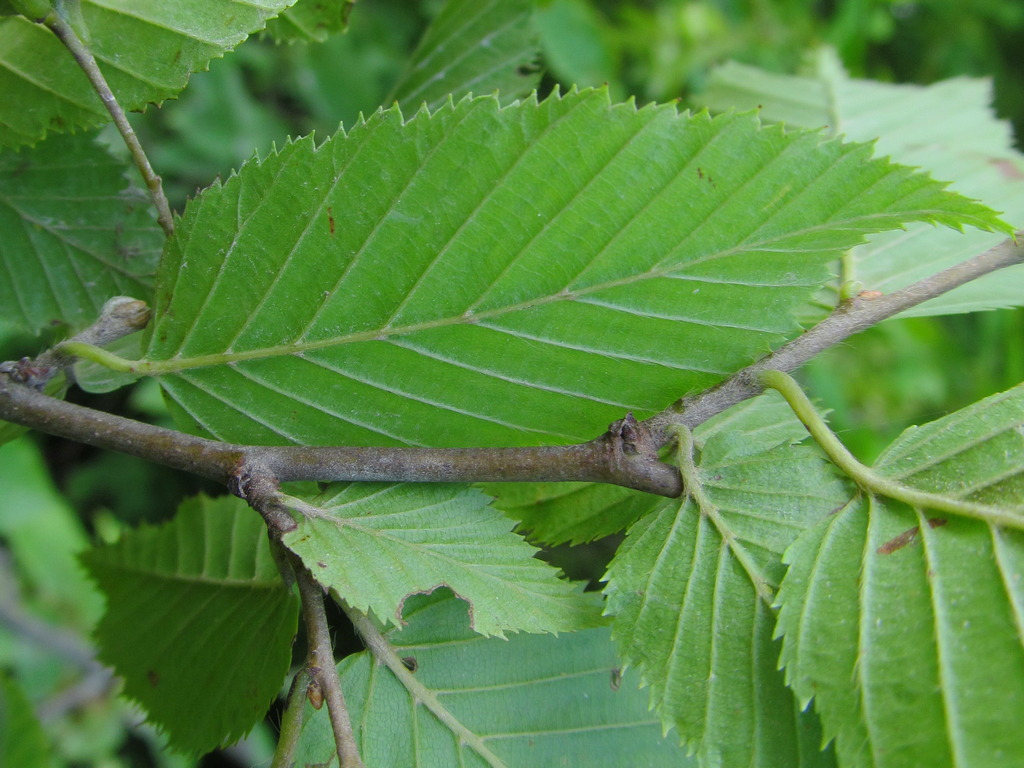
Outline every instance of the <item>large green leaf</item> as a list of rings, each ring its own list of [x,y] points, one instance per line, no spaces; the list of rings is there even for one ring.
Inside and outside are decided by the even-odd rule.
[[[501,107],[494,97],[471,98],[404,122],[398,109],[388,110],[316,147],[311,138],[297,141],[207,190],[189,205],[162,263],[148,358],[133,369],[159,376],[183,427],[225,439],[256,443],[491,445],[573,441],[591,437],[628,410],[643,415],[660,410],[685,391],[707,387],[760,356],[798,329],[791,315],[828,277],[826,264],[868,233],[914,220],[1002,227],[987,209],[950,194],[920,174],[869,157],[870,148],[760,126],[752,115],[718,117],[679,115],[673,106],[612,105],[598,90]]]
[[[470,605],[473,629],[482,634],[503,636],[505,631],[560,632],[599,625],[601,608],[594,595],[584,595],[580,588],[558,578],[555,570],[534,557],[536,550],[510,531],[510,521],[488,505],[489,498],[466,486],[439,484],[336,484],[307,503],[295,498],[291,503],[298,513],[298,528],[282,537],[285,545],[300,555],[317,580],[362,612],[372,611],[382,622],[400,622],[403,604],[408,596],[447,586]]]
[[[810,75],[800,77],[779,75],[736,63],[726,64],[713,74],[708,89],[696,98],[716,109],[760,107],[763,118],[811,128],[827,125],[828,132],[862,142],[877,139],[877,151],[902,163],[925,169],[937,178],[951,180],[953,189],[997,206],[1016,227],[1024,226],[1024,157],[1015,149],[1011,125],[995,119],[991,106],[991,85],[985,81],[958,78],[926,86],[888,84],[849,78],[831,50],[819,52]],[[844,266],[844,279],[860,281],[865,288],[890,292],[965,260],[1000,242],[1001,235],[972,230],[961,235],[913,224],[905,230],[872,236],[869,243],[854,249]],[[984,277],[914,308],[905,315],[933,315],[1021,305],[1024,300],[1024,265]]]
[[[469,93],[484,94],[498,91],[505,100],[526,95],[536,87],[541,78],[536,61],[539,55],[539,40],[533,24],[533,0],[448,0],[425,33],[392,94],[392,99],[410,113],[425,103],[431,110],[441,106],[453,95],[457,98]]]
[[[1024,753],[1024,649],[1021,638],[1024,616],[1024,533],[918,508],[914,509],[885,498],[857,494],[836,514],[799,538],[785,556],[790,568],[779,594],[779,623],[787,681],[805,703],[813,697],[828,737],[835,737],[841,763],[850,766],[1013,766]],[[911,487],[1024,512],[1024,389],[1023,385],[920,428],[912,428],[895,441],[875,465],[878,471]]]
[[[447,768],[451,766],[555,768],[559,766],[673,768],[697,766],[671,739],[662,739],[657,718],[648,711],[646,697],[628,674],[623,677],[605,628],[562,635],[516,635],[506,641],[481,638],[468,629],[464,604],[440,593],[411,601],[404,615],[409,626],[385,635],[400,657],[416,669],[414,675],[444,710],[444,721],[367,651],[347,658],[338,667],[363,760],[369,768]],[[316,713],[307,705],[306,722],[296,757],[298,766],[328,762],[334,748],[325,708]],[[491,754],[487,760],[474,748],[478,743]]]
[[[801,712],[777,668],[779,645],[772,640],[775,618],[771,605],[782,574],[781,554],[797,535],[831,513],[850,493],[817,449],[791,443],[798,424],[776,398],[761,398],[695,436],[701,459],[696,482],[687,476],[689,497],[665,505],[633,526],[607,572],[608,612],[613,614],[613,637],[626,664],[637,667],[666,728],[674,726],[707,765],[795,766],[833,764],[833,755],[820,752],[820,732],[812,714]]]
[[[80,9],[78,32],[92,52],[122,108],[136,110],[174,96],[185,87],[189,74],[206,68],[208,62],[239,44],[296,0],[182,0],[163,2],[129,0],[82,0],[73,4]],[[37,141],[48,131],[64,132],[109,122],[109,114],[70,54],[48,29],[21,16],[0,18],[0,94],[0,145],[13,146]]]
[[[237,740],[258,722],[279,690],[291,662],[291,646],[297,627],[298,601],[283,584],[271,555],[264,524],[240,499],[197,497],[185,502],[172,522],[160,527],[144,527],[125,536],[119,543],[85,553],[82,559],[108,598],[108,608],[96,631],[101,660],[113,666],[125,680],[124,692],[144,706],[151,720],[167,731],[172,745],[182,751],[200,753]]]
[[[148,201],[138,190],[129,190],[124,175],[127,167],[117,161],[89,135],[57,136],[32,149],[0,151],[0,259],[5,266],[0,276],[0,301],[6,319],[33,333],[60,322],[79,329],[95,321],[106,299],[124,294],[143,299],[149,297],[151,280],[164,239],[150,212]]]

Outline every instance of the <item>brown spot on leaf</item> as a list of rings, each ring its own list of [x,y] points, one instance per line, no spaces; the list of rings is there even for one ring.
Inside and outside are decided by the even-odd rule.
[[[417,659],[413,656],[402,657],[401,661],[404,667],[411,672],[414,673],[418,670],[418,663]]]
[[[890,554],[911,544],[915,541],[920,531],[919,526],[914,526],[886,542],[877,549],[877,553],[885,555]],[[947,520],[943,518],[931,518],[927,520],[930,529],[940,527],[946,524]]]
[[[147,679],[154,688],[158,687],[160,681],[160,677],[159,673],[152,669],[149,669],[146,674]]]
[[[333,209],[329,205],[327,209],[328,215],[329,231],[332,236],[335,234],[335,220],[333,214]]]
[[[914,526],[886,542],[877,549],[877,553],[885,555],[890,554],[912,543],[916,538],[919,532],[919,526]]]
[[[622,669],[614,666],[611,671],[611,677],[610,684],[613,691],[619,690],[622,678]]]

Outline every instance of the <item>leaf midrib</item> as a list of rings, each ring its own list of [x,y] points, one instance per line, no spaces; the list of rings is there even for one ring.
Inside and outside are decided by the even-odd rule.
[[[160,375],[196,368],[228,364],[252,360],[302,354],[336,346],[371,341],[386,341],[393,337],[399,337],[440,328],[477,324],[481,321],[562,301],[570,301],[607,290],[669,275],[683,268],[753,250],[762,250],[774,240],[790,238],[836,227],[824,224],[818,226],[787,232],[783,236],[756,243],[747,243],[682,264],[677,263],[574,290],[564,289],[560,292],[497,308],[478,312],[468,311],[461,314],[407,325],[371,329],[318,340],[275,345],[238,352],[226,352],[190,357],[173,357],[167,360],[137,360],[132,366],[133,372]],[[885,217],[888,213],[852,218],[847,224],[862,220]]]

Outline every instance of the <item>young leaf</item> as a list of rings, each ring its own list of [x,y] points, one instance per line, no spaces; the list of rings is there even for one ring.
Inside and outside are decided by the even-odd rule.
[[[301,557],[318,581],[332,590],[360,612],[371,612],[383,622],[399,623],[405,601],[411,595],[448,587],[469,604],[472,627],[481,634],[503,636],[506,631],[560,632],[595,626],[600,622],[600,607],[595,595],[584,595],[578,586],[559,579],[555,570],[534,557],[537,551],[509,530],[509,520],[488,505],[489,499],[478,491],[463,486],[438,484],[358,484],[337,484],[310,502],[292,501],[299,515],[297,529],[283,536],[283,543]]]
[[[813,75],[801,77],[778,75],[731,62],[713,73],[708,89],[696,99],[716,109],[760,107],[763,118],[811,128],[826,126],[829,133],[860,141],[877,140],[877,152],[905,164],[926,169],[936,178],[955,180],[951,187],[964,194],[994,203],[1016,227],[1024,225],[1024,157],[1015,148],[1010,124],[993,117],[990,82],[960,78],[924,86],[850,79],[832,51],[824,50],[815,58]],[[904,231],[879,234],[851,252],[844,267],[844,280],[859,280],[867,288],[891,292],[982,252],[1001,241],[999,234],[971,230],[960,236],[930,227],[912,224]],[[981,278],[911,309],[905,315],[936,315],[1022,305],[1024,294],[1024,265]]]
[[[869,158],[870,148],[760,127],[752,115],[686,116],[669,106],[610,105],[604,92],[573,93],[501,108],[493,96],[467,100],[403,122],[398,109],[388,110],[316,147],[311,139],[297,141],[200,195],[188,208],[162,263],[148,358],[131,368],[158,375],[184,427],[246,443],[493,445],[575,441],[591,437],[628,410],[642,416],[661,409],[687,390],[706,388],[759,356],[797,330],[792,315],[828,277],[826,264],[870,232],[915,220],[1002,227],[991,212],[904,168]]]
[[[778,645],[772,638],[775,617],[770,606],[782,574],[781,553],[796,536],[833,511],[850,492],[815,448],[791,444],[792,416],[779,424],[776,397],[711,426],[708,436],[697,434],[701,466],[683,470],[690,495],[635,523],[608,570],[607,612],[613,614],[613,637],[625,662],[638,668],[666,728],[676,726],[682,739],[709,765],[829,765],[834,758],[817,750],[820,742],[808,742],[808,733],[816,730],[812,715],[800,712],[777,669]],[[755,436],[747,445],[728,425],[731,420],[738,426],[746,420]],[[762,423],[764,444],[758,444],[756,423]]]
[[[125,678],[125,694],[142,704],[151,719],[168,733],[172,746],[181,751],[201,753],[239,739],[263,716],[280,687],[291,661],[291,645],[297,628],[298,602],[282,582],[271,555],[265,528],[258,516],[238,499],[197,497],[184,502],[175,520],[160,527],[144,527],[125,536],[119,543],[86,553],[82,559],[108,598],[108,609],[96,632],[101,658]]]
[[[790,566],[779,595],[779,623],[787,681],[804,703],[813,697],[828,737],[834,737],[841,764],[852,766],[960,765],[994,767],[1015,765],[1024,751],[1024,737],[1017,725],[1024,716],[1024,652],[1020,632],[1024,610],[1024,533],[925,509],[914,509],[881,497],[856,495],[836,514],[799,538],[785,555]],[[876,463],[876,471],[911,487],[1024,512],[1024,389],[1023,385],[920,428],[908,429]]]
[[[60,322],[78,330],[95,321],[105,301],[120,294],[146,299],[164,237],[152,218],[147,199],[137,191],[126,190],[125,167],[95,142],[93,135],[57,136],[35,148],[0,152],[0,258],[7,266],[0,275],[0,299],[6,319],[33,333]]]
[[[399,767],[426,768],[457,765],[502,767],[571,765],[592,768],[621,768],[625,766],[696,768],[697,763],[670,740],[662,739],[657,719],[648,710],[645,694],[619,668],[606,629],[595,629],[554,637],[547,635],[515,635],[505,641],[481,638],[468,629],[464,603],[440,593],[411,600],[405,612],[406,628],[384,634],[395,650],[414,669],[413,676],[443,708],[444,721],[366,651],[341,661],[342,684],[363,760],[369,768]],[[305,726],[295,758],[297,766],[328,762],[334,747],[325,708],[318,713],[307,706]]]
[[[425,103],[432,110],[441,106],[453,95],[457,98],[469,93],[485,94],[497,91],[506,99],[528,95],[540,81],[538,36],[533,26],[533,0],[449,0],[429,26],[391,97],[386,103],[397,102],[403,110],[411,112]]]
[[[123,109],[136,110],[174,96],[184,88],[190,73],[204,69],[210,60],[223,55],[296,0],[192,0],[170,3],[139,3],[132,0],[81,0],[78,33],[92,52]],[[67,131],[107,123],[111,118],[72,56],[48,29],[23,17],[0,18],[0,94],[0,145],[12,146],[39,141],[47,131]]]

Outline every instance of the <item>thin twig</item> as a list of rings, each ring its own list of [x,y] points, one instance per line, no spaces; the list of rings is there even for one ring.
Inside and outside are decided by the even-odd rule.
[[[495,482],[579,481],[615,484],[673,498],[683,491],[678,469],[659,461],[658,451],[673,440],[675,426],[695,427],[729,407],[764,391],[758,375],[767,370],[791,371],[829,347],[874,324],[994,270],[1024,262],[1024,248],[1010,240],[980,255],[887,296],[877,296],[867,291],[847,301],[814,328],[709,390],[682,400],[640,424],[628,414],[598,438],[579,445],[508,448],[448,448],[269,446],[245,446],[209,440],[103,413],[49,397],[36,390],[26,372],[34,370],[33,361],[0,365],[0,419],[94,446],[116,450],[232,485],[241,477],[264,472],[280,481]],[[64,354],[74,351],[63,345],[56,352]]]
[[[682,491],[677,469],[658,460],[656,449],[631,438],[629,429],[617,428],[595,440],[582,445],[509,448],[453,448],[246,446],[201,438],[72,404],[43,394],[20,379],[21,373],[0,367],[0,419],[90,445],[125,453],[233,485],[241,475],[267,474],[281,480],[431,482],[540,481],[582,481],[611,483],[673,498]]]
[[[169,203],[163,190],[161,178],[154,171],[126,115],[109,86],[92,53],[79,37],[58,7],[56,11],[47,15],[42,21],[67,48],[87,77],[113,120],[125,143],[134,162],[141,174],[157,211],[157,220],[168,238],[173,235],[173,219]]]
[[[720,384],[694,396],[683,398],[668,409],[642,422],[642,426],[650,430],[659,445],[666,445],[673,440],[673,426],[685,426],[692,429],[735,404],[761,393],[765,388],[758,375],[767,370],[793,371],[826,349],[869,327],[984,275],[1006,267],[1024,263],[1024,246],[1013,240],[1007,240],[977,256],[888,295],[865,291],[846,301],[817,325],[764,358],[734,374]],[[1018,241],[1024,238],[1024,230],[1015,234]]]
[[[327,704],[341,768],[366,768],[360,758],[337,671],[324,605],[323,590],[307,571],[298,557],[294,556],[293,561],[307,632],[309,651],[307,666],[312,683],[317,685]]]

